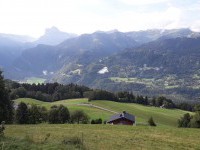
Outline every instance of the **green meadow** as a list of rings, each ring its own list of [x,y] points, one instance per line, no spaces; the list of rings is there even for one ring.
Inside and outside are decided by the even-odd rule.
[[[45,82],[47,80],[43,78],[33,77],[29,77],[31,78],[27,78],[19,82],[22,83],[35,84],[41,84]]]
[[[184,114],[188,112],[186,111],[185,111],[177,109],[164,109],[156,107],[146,106],[130,103],[121,103],[110,101],[103,100],[99,100],[88,102],[88,99],[85,98],[81,99],[71,99],[53,102],[44,102],[33,99],[25,98],[21,98],[14,101],[16,104],[20,102],[24,102],[28,104],[33,104],[46,107],[47,109],[51,109],[49,108],[54,105],[58,105],[62,104],[68,108],[71,113],[75,110],[82,110],[86,112],[90,117],[92,119],[102,118],[104,120],[108,120],[110,116],[114,114],[112,112],[97,108],[93,107],[88,104],[93,104],[93,106],[99,106],[106,109],[117,112],[127,111],[127,112],[132,114],[136,116],[136,122],[139,124],[146,124],[148,119],[152,116],[157,124],[163,126],[171,126],[176,127],[177,125],[177,120]]]
[[[200,149],[200,129],[185,129],[181,128],[158,126],[159,127],[140,126],[142,125],[134,126],[124,126],[108,125],[74,124],[65,124],[61,125],[53,124],[40,124],[38,125],[7,125],[5,133],[5,138],[0,140],[0,148],[4,149],[23,150],[35,149],[36,150],[40,149],[43,150],[63,150],[67,149],[71,150],[76,149],[101,150],[123,150],[121,149],[130,150],[144,150],[148,149],[153,150],[196,150]]]
[[[17,149],[21,150],[30,149],[52,150],[57,149],[67,149],[71,150],[76,149],[101,150],[119,150],[123,149],[130,150],[144,150],[148,149],[153,150],[175,150],[173,149],[182,150],[196,150],[200,149],[200,129],[195,129],[177,128],[177,120],[184,114],[188,112],[176,109],[165,109],[154,107],[139,105],[140,104],[121,103],[101,100],[88,102],[88,99],[72,99],[53,102],[43,102],[33,99],[25,98],[21,98],[14,101],[15,104],[22,102],[29,104],[33,104],[46,107],[48,110],[52,106],[61,104],[68,107],[69,111],[72,112],[75,110],[84,110],[90,117],[92,119],[102,118],[104,120],[108,120],[110,116],[114,114],[114,113],[107,110],[118,112],[126,111],[135,115],[137,124],[136,126],[128,126],[101,124],[103,125],[79,124],[50,124],[46,123],[35,125],[7,125],[5,131],[4,138],[0,138],[0,148],[5,149]],[[147,126],[147,120],[152,116],[157,124],[157,127],[153,127]],[[101,108],[93,107],[97,106]]]

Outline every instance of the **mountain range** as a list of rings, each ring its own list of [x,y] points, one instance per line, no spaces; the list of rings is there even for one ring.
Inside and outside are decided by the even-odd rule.
[[[100,31],[89,34],[78,35],[70,33],[65,33],[59,30],[55,27],[46,30],[44,35],[34,41],[30,38],[22,38],[17,40],[8,36],[2,36],[0,33],[0,65],[4,72],[5,77],[14,80],[23,80],[24,78],[35,77],[45,78],[47,82],[74,83],[83,84],[91,87],[114,91],[125,90],[145,95],[164,95],[177,100],[196,100],[200,97],[199,93],[200,73],[200,33],[191,31],[190,29],[183,29],[163,30],[157,29],[153,30],[126,32],[120,32],[116,30],[106,32]]]

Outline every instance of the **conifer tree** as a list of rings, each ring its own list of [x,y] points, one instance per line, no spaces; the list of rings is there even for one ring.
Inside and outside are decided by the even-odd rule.
[[[4,79],[2,75],[2,73],[0,70],[0,122],[5,121],[7,123],[11,123],[13,120],[13,106],[12,102],[9,98],[9,96],[8,92],[5,87]]]

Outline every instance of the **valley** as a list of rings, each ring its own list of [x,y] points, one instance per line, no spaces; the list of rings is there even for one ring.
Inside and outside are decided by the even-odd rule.
[[[150,30],[134,32],[121,32],[117,31],[109,32],[98,31],[91,34],[84,34],[77,36],[74,34],[69,34],[59,31],[57,28],[53,27],[48,29],[44,35],[34,43],[29,43],[29,48],[23,49],[20,54],[12,59],[8,65],[0,64],[3,68],[4,74],[6,78],[21,82],[30,83],[41,83],[56,82],[64,84],[74,83],[88,86],[97,89],[103,89],[115,92],[118,91],[128,91],[137,94],[141,94],[150,96],[161,95],[165,96],[177,102],[181,101],[195,103],[199,101],[200,94],[199,93],[200,73],[199,58],[200,40],[198,32],[194,32],[189,29],[172,29],[161,32],[161,30]],[[43,45],[51,41],[52,36],[60,37],[56,44]]]

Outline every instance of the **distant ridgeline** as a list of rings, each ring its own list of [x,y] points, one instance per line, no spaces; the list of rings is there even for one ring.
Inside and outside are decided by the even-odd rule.
[[[124,92],[118,92],[114,93],[103,90],[98,90],[89,88],[85,86],[73,84],[64,85],[56,83],[37,84],[24,84],[26,83],[21,84],[10,80],[6,80],[6,87],[9,91],[9,93],[10,99],[25,98],[32,98],[43,101],[50,102],[62,100],[66,99],[81,98],[88,98],[89,101],[96,100],[107,100],[126,103],[136,103],[144,105],[148,105],[157,107],[166,108],[177,108],[185,110],[192,111],[194,110],[194,104],[183,103],[175,104],[172,100],[162,96],[158,97],[149,98],[146,96],[139,95],[135,96],[133,93],[122,91]]]

